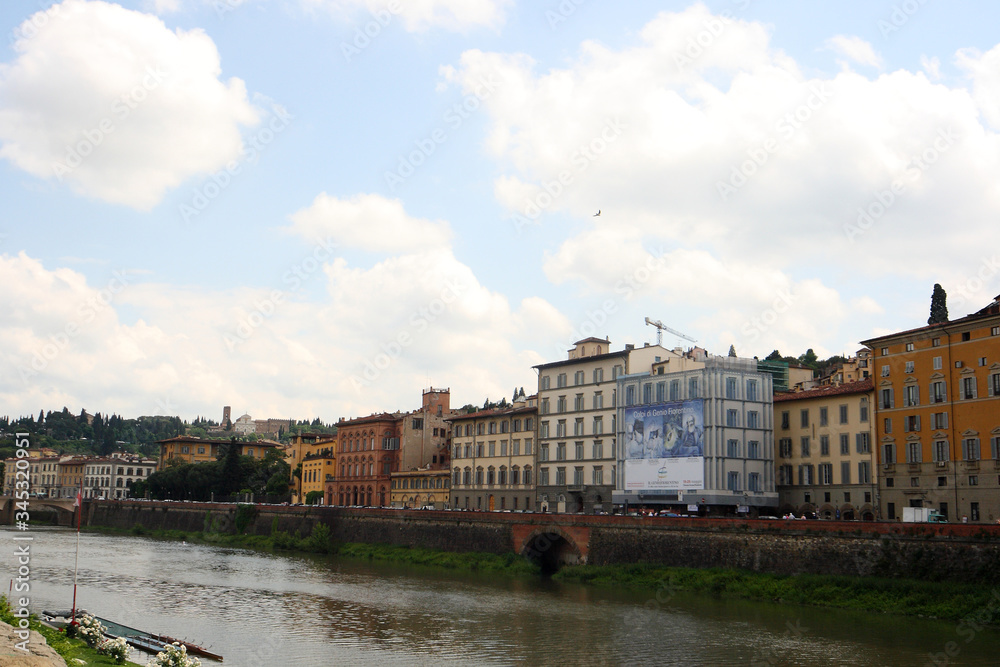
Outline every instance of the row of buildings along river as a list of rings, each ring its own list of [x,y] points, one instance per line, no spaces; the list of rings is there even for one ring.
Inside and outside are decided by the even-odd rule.
[[[336,435],[302,434],[284,446],[271,440],[241,444],[243,454],[260,457],[270,447],[283,447],[293,470],[293,503],[313,498],[328,505],[422,507],[491,511],[610,512],[643,508],[701,515],[762,515],[787,513],[850,520],[900,520],[904,507],[932,507],[952,521],[993,522],[1000,520],[1000,297],[981,310],[964,318],[865,340],[856,356],[817,379],[809,369],[782,362],[711,355],[701,348],[668,349],[658,344],[614,349],[610,340],[590,337],[576,342],[565,358],[536,366],[538,385],[532,394],[519,393],[509,405],[470,412],[452,409],[449,388],[424,389],[419,409],[339,420]],[[215,460],[228,441],[181,436],[160,442],[160,467],[172,458],[195,462]],[[107,475],[107,496],[116,497],[114,476]],[[130,466],[115,461],[102,470],[126,471]]]

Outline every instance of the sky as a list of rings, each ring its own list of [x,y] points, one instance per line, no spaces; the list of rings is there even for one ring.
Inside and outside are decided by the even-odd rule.
[[[914,0],[801,3],[754,0],[687,2],[556,0],[139,0],[133,2],[8,0],[0,8],[0,354],[0,412],[14,417],[49,410],[220,418],[223,405],[252,416],[334,420],[418,407],[422,388],[448,387],[455,406],[511,397],[516,387],[537,388],[536,364],[564,359],[573,342],[592,335],[610,339],[614,349],[657,341],[646,316],[667,326],[662,343],[744,356],[853,354],[866,338],[925,325],[934,283],[944,286],[952,319],[977,311],[1000,293],[1000,139],[1000,3]]]

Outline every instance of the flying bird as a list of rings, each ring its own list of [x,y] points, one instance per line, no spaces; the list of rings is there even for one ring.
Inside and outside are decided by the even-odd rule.
[[[598,212],[592,217],[599,217],[601,215],[601,211],[599,208]]]

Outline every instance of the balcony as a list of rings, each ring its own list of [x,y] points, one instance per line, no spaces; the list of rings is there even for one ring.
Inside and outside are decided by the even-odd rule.
[[[585,490],[585,485],[581,483],[582,484],[568,484],[566,488],[567,488],[567,492],[574,493],[583,493]]]
[[[967,460],[962,462],[964,463],[963,469],[969,471],[978,471],[980,467],[980,463],[979,460]]]

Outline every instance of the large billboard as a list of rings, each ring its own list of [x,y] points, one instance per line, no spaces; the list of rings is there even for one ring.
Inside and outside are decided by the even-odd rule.
[[[624,440],[625,486],[627,490],[679,490],[704,488],[704,399],[696,399],[624,408]]]

